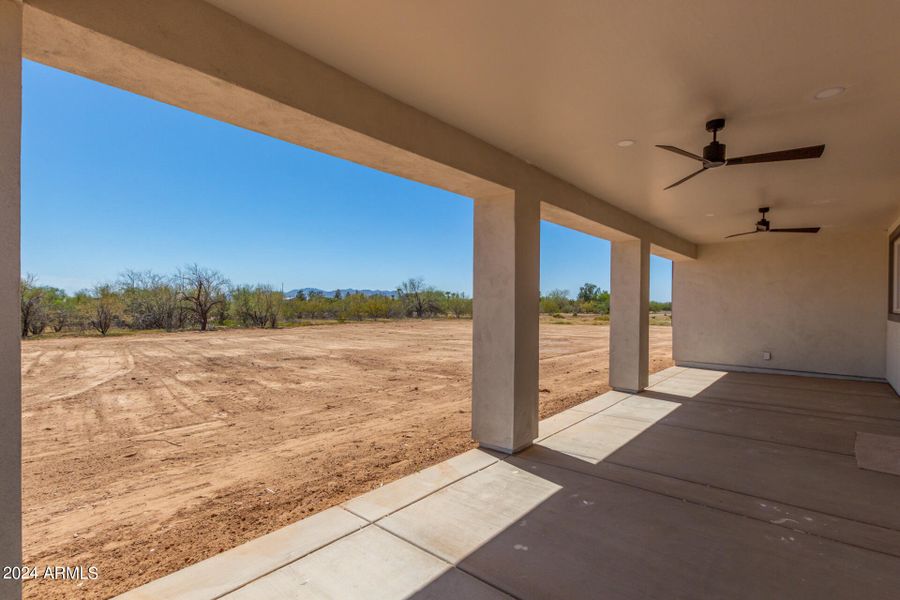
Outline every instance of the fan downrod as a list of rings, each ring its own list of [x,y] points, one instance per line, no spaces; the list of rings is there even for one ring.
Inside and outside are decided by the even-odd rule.
[[[762,207],[758,209],[758,210],[761,215],[761,219],[757,223],[757,231],[769,231],[770,227],[770,222],[765,218],[770,209],[769,207]]]
[[[711,143],[703,148],[704,169],[721,167],[726,164],[725,154],[726,150],[726,145],[717,141],[717,133],[725,127],[725,118],[712,119],[706,123],[706,130],[713,134],[713,139]]]

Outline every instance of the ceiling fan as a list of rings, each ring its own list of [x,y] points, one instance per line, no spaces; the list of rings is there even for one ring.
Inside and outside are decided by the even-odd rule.
[[[699,174],[709,169],[725,166],[792,160],[818,158],[823,154],[826,145],[820,145],[773,152],[726,159],[725,153],[726,145],[717,141],[717,132],[725,128],[725,118],[709,120],[706,124],[706,130],[713,133],[713,141],[702,150],[704,155],[700,156],[673,146],[665,145],[657,145],[657,147],[697,160],[702,163],[701,169],[664,188],[666,190],[679,185]]]
[[[758,208],[762,216],[760,220],[756,224],[756,229],[752,231],[726,236],[726,239],[741,236],[752,234],[770,232],[805,233],[818,233],[821,227],[795,228],[770,228],[770,222],[765,218],[770,209],[769,207]]]

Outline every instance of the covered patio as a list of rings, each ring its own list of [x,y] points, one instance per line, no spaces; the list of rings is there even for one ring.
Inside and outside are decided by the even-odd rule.
[[[760,374],[735,373],[674,367],[653,376],[652,385],[640,394],[609,392],[541,422],[539,440],[515,457],[477,449],[388,485],[325,512],[127,593],[121,600],[244,598],[584,598],[894,598],[900,586],[900,517],[896,510],[900,477],[858,467],[855,448],[866,434],[900,436],[900,403],[886,384]]]
[[[900,585],[900,477],[896,476],[900,422],[900,190],[897,56],[900,4],[889,2],[798,1],[647,3],[321,2],[214,0],[0,0],[0,565],[21,563],[20,212],[21,63],[24,57],[219,120],[474,199],[472,435],[480,448],[125,594],[127,598],[476,597],[564,598],[894,598]],[[538,423],[538,313],[541,219],[611,240],[610,393]],[[648,369],[648,266],[651,253],[673,260],[673,369],[650,379]],[[713,161],[705,158],[717,121],[728,118]],[[20,582],[2,580],[0,596],[19,598]],[[771,150],[782,152],[771,164],[748,164]]]

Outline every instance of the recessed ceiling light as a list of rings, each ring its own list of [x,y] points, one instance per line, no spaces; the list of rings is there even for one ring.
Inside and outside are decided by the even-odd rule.
[[[822,100],[834,97],[844,92],[846,88],[839,86],[835,86],[820,90],[813,96],[817,100]]]
[[[629,147],[635,144],[635,140],[629,139],[624,139],[619,141],[618,141],[616,145],[623,148],[628,147]]]

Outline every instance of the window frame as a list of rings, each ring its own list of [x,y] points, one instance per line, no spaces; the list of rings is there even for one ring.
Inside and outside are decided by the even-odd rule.
[[[888,247],[889,253],[889,278],[888,301],[888,319],[891,321],[900,322],[900,225],[890,234]]]

